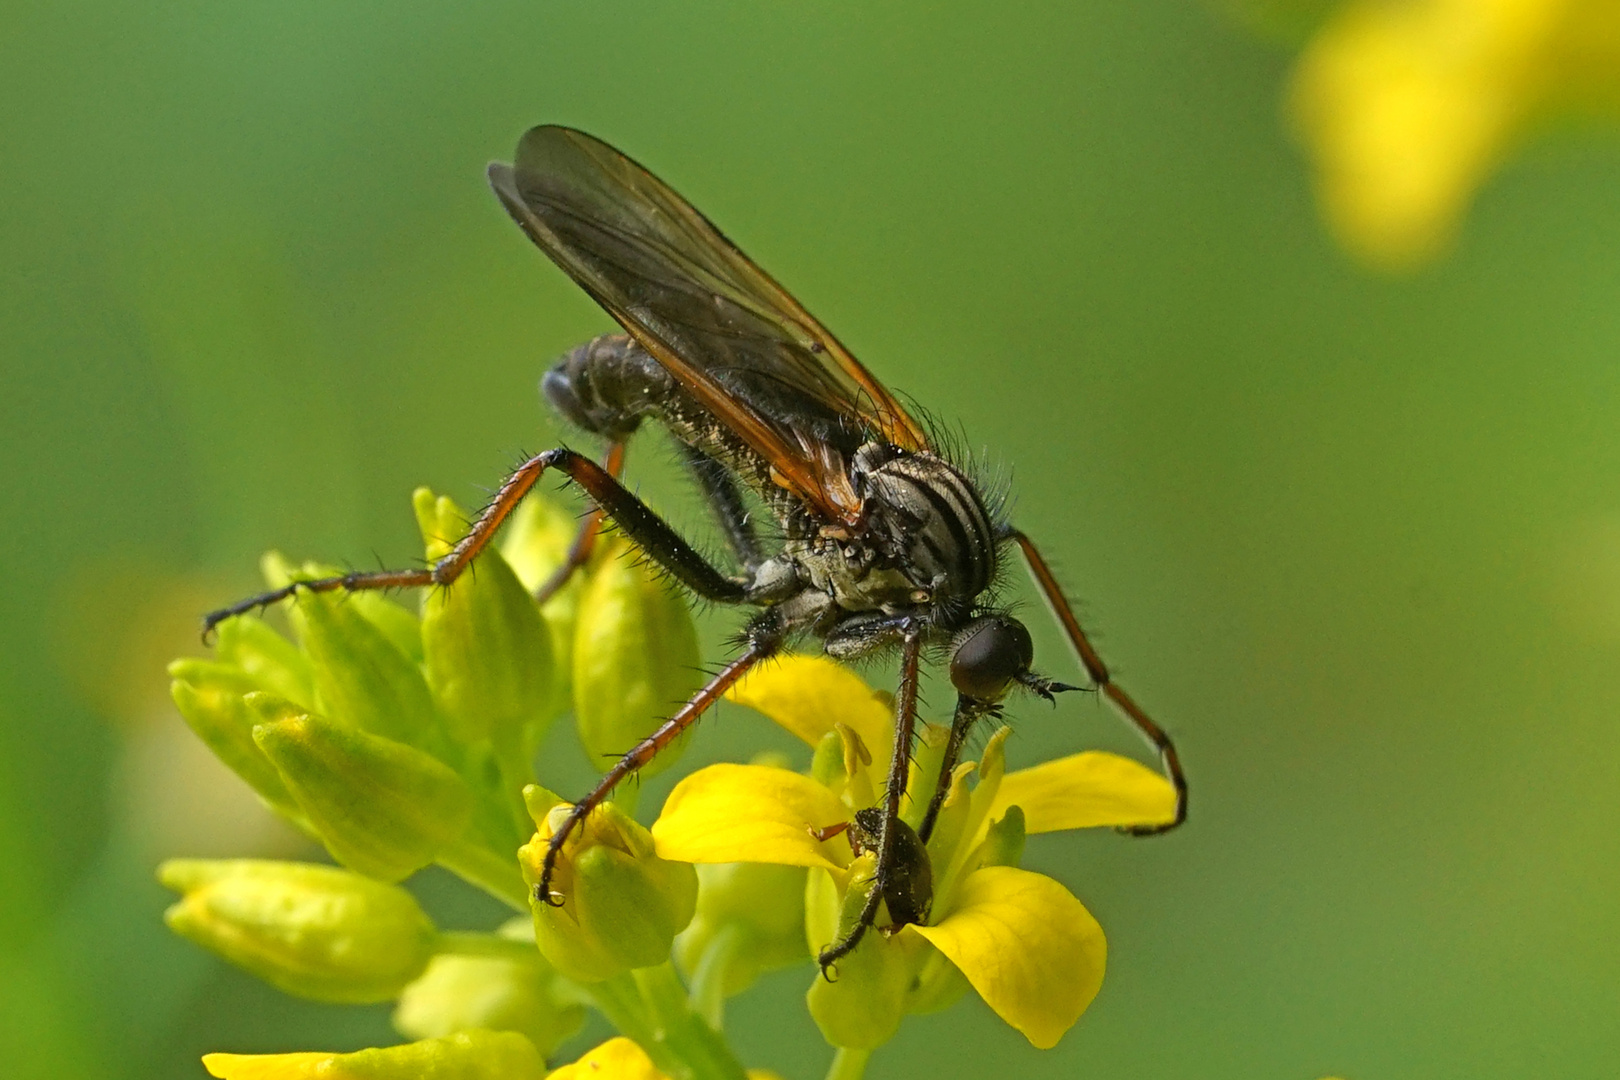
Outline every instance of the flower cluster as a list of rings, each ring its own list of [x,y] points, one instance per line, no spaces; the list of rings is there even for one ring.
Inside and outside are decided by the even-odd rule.
[[[798,965],[807,970],[807,1006],[837,1055],[837,1074],[857,1077],[868,1053],[891,1037],[906,1014],[945,1009],[971,988],[1037,1047],[1054,1046],[1100,989],[1105,949],[1101,928],[1064,885],[1018,867],[1026,834],[1070,828],[1161,823],[1175,810],[1170,785],[1148,768],[1108,754],[1087,753],[1006,773],[1003,730],[991,737],[978,763],[960,765],[929,841],[912,852],[916,905],[886,892],[877,927],[824,978],[810,958],[849,929],[875,879],[861,816],[878,802],[892,730],[892,701],[828,659],[792,655],[757,669],[727,694],[785,727],[811,747],[807,772],[782,759],[710,766],[681,779],[650,829],[609,801],[568,836],[551,882],[561,906],[532,900],[545,850],[571,806],[538,784],[532,770],[548,727],[571,711],[577,736],[600,766],[650,732],[698,682],[697,638],[686,606],[616,541],[602,543],[588,566],[542,607],[530,592],[564,561],[573,519],[534,496],[519,511],[500,550],[488,550],[454,588],[425,594],[419,614],[380,594],[300,593],[289,607],[290,639],[255,617],[222,624],[214,658],[173,663],[173,698],[195,733],[272,808],[324,846],[336,865],[245,860],[171,860],[159,878],[181,896],[166,917],[173,930],[289,993],[332,1003],[395,1001],[394,1025],[409,1042],[348,1054],[207,1055],[208,1070],[229,1080],[311,1077],[538,1077],[595,1008],[622,1034],[551,1074],[741,1080],[747,1074],[723,1037],[724,1004],[768,969]],[[523,913],[490,933],[438,928],[400,883],[430,863],[444,867]],[[444,554],[466,525],[450,501],[419,490],[414,503],[429,560]],[[913,760],[911,792],[931,789],[945,732],[926,726]],[[329,572],[268,556],[264,568],[272,587]],[[905,820],[916,827],[921,803],[909,802]],[[677,744],[654,767],[674,764]]]

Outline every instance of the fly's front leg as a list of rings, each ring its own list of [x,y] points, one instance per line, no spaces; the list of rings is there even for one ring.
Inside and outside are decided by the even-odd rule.
[[[998,714],[996,706],[959,694],[955,713],[932,797],[917,832],[921,840],[926,843],[930,836],[938,815],[949,792],[953,774],[960,759],[962,749],[972,729],[981,717]]]
[[[855,926],[846,938],[822,950],[817,959],[825,978],[836,962],[854,949],[875,920],[879,904],[893,883],[900,805],[907,783],[917,709],[922,637],[921,627],[909,620],[903,629],[901,674],[896,699],[895,740],[885,790],[873,883]]]
[[[1112,678],[1108,668],[1083,631],[1075,614],[1050,568],[1030,538],[1021,531],[1014,530],[1008,535],[1018,544],[1035,579],[1052,612],[1063,626],[1085,669],[1098,691],[1110,700],[1157,752],[1163,772],[1174,788],[1176,803],[1173,820],[1159,825],[1134,826],[1121,830],[1136,835],[1153,835],[1174,829],[1186,820],[1188,801],[1188,785],[1175,747],[1170,738]]]

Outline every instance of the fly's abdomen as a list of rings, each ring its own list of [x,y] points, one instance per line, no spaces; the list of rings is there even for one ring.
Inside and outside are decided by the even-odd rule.
[[[585,430],[612,440],[621,440],[631,435],[645,416],[662,414],[677,391],[671,375],[626,334],[602,335],[570,351],[541,379],[541,390],[553,407],[568,421]]]

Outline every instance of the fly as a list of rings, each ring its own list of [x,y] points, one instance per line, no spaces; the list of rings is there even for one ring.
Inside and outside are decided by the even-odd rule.
[[[942,452],[927,430],[835,337],[684,199],[631,159],[589,134],[559,126],[539,126],[524,134],[513,164],[492,163],[487,173],[497,198],[532,241],[617,321],[625,332],[596,338],[565,355],[542,379],[543,394],[566,420],[606,441],[602,463],[562,447],[528,459],[506,479],[461,542],[429,569],[368,571],[295,583],[211,613],[204,626],[287,599],[294,593],[449,585],[470,565],[542,474],[555,469],[577,484],[594,504],[563,566],[535,594],[542,603],[587,559],[604,517],[692,593],[710,602],[754,609],[740,634],[740,652],[667,721],[613,765],[553,834],[535,897],[560,907],[568,898],[550,887],[556,858],[568,834],[625,779],[674,741],[751,669],[802,638],[819,639],[828,655],[845,661],[898,650],[895,744],[882,803],[858,823],[860,843],[876,855],[875,881],[854,929],[819,953],[824,972],[860,942],[884,897],[904,898],[898,918],[922,919],[928,901],[917,902],[916,853],[933,828],[966,738],[1016,688],[1047,698],[1073,688],[1035,673],[1028,629],[989,600],[1003,552],[1016,547],[1072,645],[1094,691],[1109,699],[1151,744],[1178,797],[1172,821],[1131,832],[1162,833],[1186,819],[1187,787],[1173,743],[1111,676],[1031,538],[1002,518],[974,481]],[[721,569],[700,554],[618,480],[627,440],[647,419],[664,427],[677,440],[736,561],[736,573]],[[943,649],[957,698],[943,763],[916,835],[899,818],[917,713],[920,666],[927,648]],[[745,490],[761,501],[777,522],[779,539],[767,544],[751,523]]]

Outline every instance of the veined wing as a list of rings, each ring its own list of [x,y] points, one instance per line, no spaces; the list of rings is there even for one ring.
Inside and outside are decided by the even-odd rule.
[[[846,456],[850,443],[872,436],[913,451],[930,448],[925,432],[890,393],[820,323],[683,198],[634,161],[599,140],[569,127],[544,126],[531,129],[520,141],[514,165],[492,164],[488,172],[495,193],[533,241],[632,334],[701,404],[772,464],[776,479],[828,518],[855,524],[861,502],[849,485]]]

